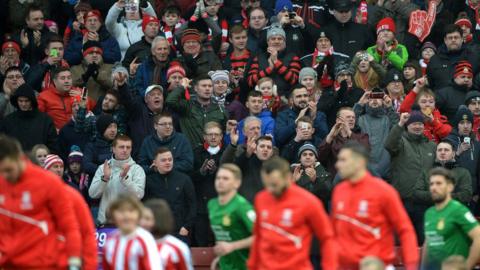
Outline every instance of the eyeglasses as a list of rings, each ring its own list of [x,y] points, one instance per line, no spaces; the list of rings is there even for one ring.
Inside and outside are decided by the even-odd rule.
[[[24,77],[21,75],[9,75],[7,76],[6,77],[6,78],[11,80],[14,79],[20,79]]]
[[[206,136],[209,137],[219,137],[223,134],[219,133],[207,133]]]
[[[159,126],[164,127],[169,127],[173,126],[173,123],[155,123]]]

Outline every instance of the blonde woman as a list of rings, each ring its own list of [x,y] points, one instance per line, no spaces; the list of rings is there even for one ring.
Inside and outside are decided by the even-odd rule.
[[[383,77],[385,76],[386,72],[385,68],[380,64],[374,61],[373,57],[365,51],[359,51],[354,57],[352,61],[351,66],[355,71],[353,78],[354,85],[359,88],[363,89],[365,91],[370,91],[374,88],[379,87]]]

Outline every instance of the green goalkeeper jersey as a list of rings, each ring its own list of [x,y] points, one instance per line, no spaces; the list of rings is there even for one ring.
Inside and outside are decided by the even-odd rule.
[[[443,209],[438,210],[434,207],[429,208],[425,214],[424,226],[427,252],[425,262],[426,269],[440,269],[442,261],[453,255],[460,255],[466,258],[468,257],[470,246],[472,241],[468,235],[469,232],[478,225],[478,223],[467,207],[455,200],[451,200]]]
[[[251,236],[253,224],[255,220],[255,213],[251,204],[243,197],[237,194],[232,200],[225,205],[220,205],[217,198],[213,199],[208,202],[208,211],[212,230],[215,235],[216,241],[232,242],[244,239]],[[219,264],[222,270],[239,269],[246,269],[246,263],[249,253],[249,249],[245,249],[235,251],[225,256],[221,257]]]

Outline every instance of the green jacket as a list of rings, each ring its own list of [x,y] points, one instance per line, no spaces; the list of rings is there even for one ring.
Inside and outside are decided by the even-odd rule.
[[[228,113],[223,106],[212,102],[207,107],[203,107],[196,99],[196,96],[192,96],[189,100],[185,100],[185,89],[182,87],[178,87],[168,94],[166,101],[166,105],[180,116],[179,122],[182,133],[187,136],[192,145],[193,148],[203,144],[203,128],[206,123],[211,121],[218,122],[223,127],[224,127],[228,118]]]
[[[391,130],[385,142],[385,147],[390,154],[392,159],[391,166],[391,183],[397,190],[400,194],[401,198],[408,200],[412,199],[416,184],[424,177],[433,166],[435,160],[436,144],[430,141],[423,135],[416,135],[410,134],[397,124]]]
[[[330,175],[324,167],[318,162],[317,162],[315,166],[316,174],[316,179],[313,183],[307,174],[303,172],[300,178],[296,183],[299,186],[307,190],[321,200],[325,207],[329,201],[332,190],[332,184],[330,180]],[[301,164],[292,164],[292,167],[301,166]]]
[[[401,44],[397,44],[395,49],[384,55],[383,56],[378,53],[377,49],[377,45],[372,46],[367,49],[368,53],[373,56],[373,57],[377,63],[382,63],[384,59],[391,63],[394,67],[400,71],[403,71],[403,67],[408,60],[409,57],[407,48],[405,46]]]
[[[459,167],[456,162],[448,162],[443,166],[437,162],[434,167],[443,167],[451,170],[455,178],[455,188],[452,194],[452,198],[461,202],[466,205],[471,201],[472,197],[472,192],[471,176],[468,170],[462,167]],[[428,177],[423,177],[422,181],[417,182],[414,194],[414,199],[416,202],[428,205],[432,205],[433,203],[429,189],[429,181]]]

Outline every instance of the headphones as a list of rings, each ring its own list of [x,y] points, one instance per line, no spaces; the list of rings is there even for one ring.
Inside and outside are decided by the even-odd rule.
[[[273,81],[273,80],[271,81],[273,85],[272,90],[273,96],[277,96],[278,95],[277,92],[277,86]],[[257,91],[261,92],[259,85],[257,84],[255,87],[255,91]]]

